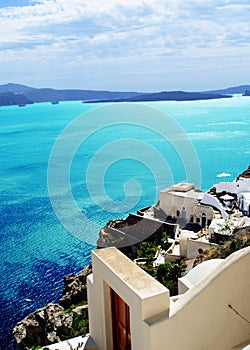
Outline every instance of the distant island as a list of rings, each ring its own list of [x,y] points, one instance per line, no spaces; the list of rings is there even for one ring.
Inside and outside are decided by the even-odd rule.
[[[2,92],[4,93],[0,93],[0,106],[18,105],[23,106],[27,104],[31,104],[32,103],[25,95],[21,94],[17,94],[10,92]]]
[[[74,101],[79,100],[87,103],[94,102],[132,102],[155,101],[165,101],[169,100],[178,101],[201,100],[227,98],[232,97],[232,94],[241,94],[244,96],[249,96],[250,90],[250,85],[245,85],[218,90],[200,92],[168,91],[147,93],[128,91],[123,92],[119,91],[84,90],[76,89],[67,89],[37,88],[19,84],[9,83],[8,84],[0,85],[0,106],[18,105],[23,106],[27,104],[43,102],[66,101]]]
[[[164,91],[164,92],[144,94],[127,98],[117,99],[108,99],[96,101],[87,101],[90,102],[133,102],[156,101],[186,101],[203,100],[216,99],[225,98],[229,98],[233,96],[229,95],[215,94],[209,93],[195,92],[173,91]]]
[[[81,100],[79,101],[93,100],[121,98],[125,98],[134,97],[140,94],[137,92],[116,92],[106,91],[84,90],[70,89],[60,90],[49,88],[35,88],[23,85],[17,84],[9,83],[4,85],[0,85],[0,106],[13,105],[27,104],[32,103],[47,102],[64,101],[74,101]],[[6,94],[8,94],[8,99],[6,98]]]

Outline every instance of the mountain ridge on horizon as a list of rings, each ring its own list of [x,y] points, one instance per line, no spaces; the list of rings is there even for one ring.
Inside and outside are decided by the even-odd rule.
[[[204,91],[189,92],[181,91],[169,91],[151,92],[125,91],[96,90],[82,89],[65,89],[43,88],[36,88],[25,85],[14,83],[8,83],[6,84],[0,85],[0,106],[45,102],[82,100],[84,102],[126,102],[155,101],[173,100],[177,101],[198,100],[225,98],[233,97],[230,94],[240,94],[244,95],[246,91],[250,91],[250,85],[243,85],[230,87],[223,89]]]

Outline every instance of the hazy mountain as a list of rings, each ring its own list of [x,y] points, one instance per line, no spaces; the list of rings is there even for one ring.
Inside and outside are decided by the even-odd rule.
[[[26,96],[22,94],[18,94],[11,92],[2,92],[4,93],[0,93],[0,106],[19,105],[24,105],[32,103]]]
[[[169,100],[178,101],[182,101],[203,100],[211,99],[228,98],[232,96],[228,95],[214,94],[206,93],[194,92],[174,91],[170,91],[168,92],[166,91],[164,92],[144,94],[138,96],[134,96],[129,98],[121,99],[109,99],[97,101],[98,102],[133,102],[154,101],[165,101]]]
[[[13,92],[13,93],[17,92],[21,92],[26,91],[32,89],[33,89],[33,88],[23,85],[19,84],[9,83],[8,84],[0,85],[0,93],[3,92]]]
[[[46,88],[34,88],[27,86],[18,84],[8,83],[10,84],[0,85],[0,92],[11,92],[17,94],[23,94],[29,100],[36,102],[44,102],[61,101],[84,100],[109,99],[122,98],[126,98],[139,95],[139,92],[120,92],[104,91],[69,89],[60,90],[56,89]]]
[[[250,90],[250,85],[242,85],[240,86],[230,87],[223,89],[207,91],[203,92],[205,93],[214,94],[214,93],[225,94],[244,94],[246,90]]]
[[[216,99],[220,98],[231,97],[230,96],[218,94],[209,94],[197,92],[172,91],[167,92],[167,91],[163,92],[157,93],[152,94],[132,97],[127,100],[132,101],[152,101],[171,100],[182,101],[195,100]]]
[[[24,85],[12,83],[9,83],[4,85],[0,85],[0,105],[8,105],[25,104],[35,102],[71,101],[76,100],[81,100],[87,102],[119,102],[128,101],[132,102],[139,101],[155,101],[174,100],[178,101],[199,100],[214,99],[231,97],[231,94],[241,94],[248,96],[250,89],[250,85],[244,85],[235,87],[231,87],[224,89],[199,92],[169,91],[150,93],[130,92],[132,91],[125,92],[94,90],[66,89],[35,88]],[[12,95],[3,95],[1,94],[11,93]]]

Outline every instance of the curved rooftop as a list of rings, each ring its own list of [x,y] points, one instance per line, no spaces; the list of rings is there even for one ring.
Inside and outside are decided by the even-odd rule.
[[[210,274],[210,272],[216,269],[223,261],[223,259],[213,259],[202,262],[201,264],[200,264],[196,266],[188,273],[183,277],[181,278],[182,282],[183,282],[188,285],[189,289],[193,286],[197,284],[201,281],[206,278],[206,276]]]

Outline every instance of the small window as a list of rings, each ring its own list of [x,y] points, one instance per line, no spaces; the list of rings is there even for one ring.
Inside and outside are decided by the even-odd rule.
[[[176,213],[177,217],[181,216],[180,215],[180,211],[178,209]]]

